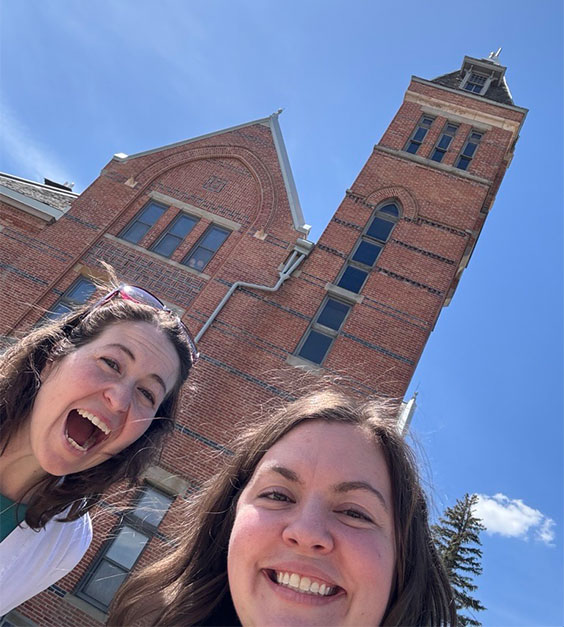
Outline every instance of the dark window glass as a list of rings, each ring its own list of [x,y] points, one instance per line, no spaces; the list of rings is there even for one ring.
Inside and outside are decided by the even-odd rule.
[[[464,86],[465,90],[475,93],[481,93],[486,83],[487,77],[482,75],[472,73]]]
[[[418,150],[434,120],[434,118],[426,116],[423,116],[417,125],[404,150],[412,154],[415,154]]]
[[[366,241],[362,241],[358,247],[352,257],[353,260],[364,264],[369,266],[373,266],[380,253],[383,247]]]
[[[307,338],[299,351],[299,356],[300,356],[314,363],[320,364],[323,360],[332,342],[332,338],[328,336],[313,330],[311,330]]]
[[[170,257],[186,236],[192,229],[198,220],[190,216],[180,215],[163,234],[151,249],[151,250],[165,256]]]
[[[367,231],[367,235],[374,238],[386,242],[391,232],[394,227],[395,223],[391,221],[382,219],[376,216],[373,220],[369,227]]]
[[[166,494],[147,486],[136,506],[133,514],[143,522],[157,527],[160,523],[171,505],[173,498]]]
[[[203,270],[222,244],[226,240],[230,233],[228,230],[215,226],[211,226],[199,243],[184,259],[182,263],[199,271]]]
[[[407,145],[406,151],[412,154],[414,154],[416,153],[418,149],[420,144],[419,143],[411,142]]]
[[[475,154],[477,148],[479,144],[482,137],[482,134],[475,132],[471,132],[466,142],[456,163],[456,167],[463,170],[467,170],[471,161]]]
[[[95,284],[88,279],[80,276],[65,292],[43,317],[41,318],[40,322],[57,318],[68,313],[74,308],[87,302],[96,290]]]
[[[123,231],[120,236],[123,239],[136,244],[143,238],[148,231],[166,211],[166,207],[161,206],[151,202],[142,211]]]
[[[431,155],[431,159],[437,162],[441,162],[445,152],[438,149],[435,149]]]
[[[448,134],[443,134],[440,139],[438,143],[438,147],[447,150],[452,140],[452,136],[446,135]]]
[[[317,323],[328,327],[334,330],[338,331],[342,324],[350,308],[350,306],[344,303],[330,299],[329,298],[317,319]]]
[[[421,143],[423,140],[426,134],[428,129],[426,128],[419,127],[416,131],[413,137],[413,141]]]
[[[119,587],[123,582],[128,572],[121,569],[117,566],[107,561],[102,561],[84,589],[84,593],[89,597],[99,602],[103,606],[108,608]]]
[[[468,167],[470,163],[470,159],[467,158],[463,156],[460,156],[456,167],[463,170],[467,170]]]
[[[381,213],[384,213],[398,217],[399,217],[399,211],[396,205],[394,204],[389,204],[377,210]]]
[[[138,557],[140,555],[149,539],[146,535],[127,526],[123,526],[119,531],[106,554],[106,557],[126,568],[131,569]]]
[[[423,117],[422,121],[421,122],[422,125],[429,127],[431,126],[434,119],[435,118],[427,117]]]
[[[356,293],[360,292],[361,289],[368,275],[368,272],[352,266],[348,266],[341,277],[337,285],[338,286]]]

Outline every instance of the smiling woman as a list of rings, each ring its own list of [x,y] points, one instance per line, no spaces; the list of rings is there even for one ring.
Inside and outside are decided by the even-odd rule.
[[[139,622],[162,625],[321,626],[456,625],[453,593],[430,537],[425,500],[411,451],[398,433],[394,419],[385,417],[386,411],[380,403],[354,400],[332,390],[306,396],[259,422],[241,435],[226,466],[205,486],[187,511],[178,548],[170,555],[131,578],[117,595],[108,625],[129,625]]]
[[[88,512],[99,500],[104,490],[124,479],[134,482],[162,450],[165,435],[171,431],[181,388],[197,356],[195,345],[183,323],[157,299],[141,288],[120,285],[95,304],[84,307],[33,331],[4,354],[0,362],[0,532],[0,616],[58,580],[75,566],[88,548],[92,534]]]

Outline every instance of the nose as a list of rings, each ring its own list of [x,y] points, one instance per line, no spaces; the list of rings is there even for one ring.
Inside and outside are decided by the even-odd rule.
[[[282,533],[283,541],[289,546],[296,550],[305,554],[318,555],[329,553],[334,548],[334,539],[329,527],[328,513],[320,503],[312,503],[310,504],[303,504],[299,509],[295,510],[293,516],[287,523]]]
[[[124,382],[121,381],[110,385],[104,390],[104,397],[111,411],[117,414],[127,412],[131,403],[132,395],[131,387]]]

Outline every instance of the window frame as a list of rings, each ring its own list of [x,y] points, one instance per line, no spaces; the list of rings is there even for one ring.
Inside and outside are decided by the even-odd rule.
[[[482,95],[485,94],[491,82],[491,77],[486,74],[469,69],[466,74],[460,86],[464,91],[478,95]],[[475,89],[468,89],[468,86],[473,86],[480,87],[479,92]],[[475,77],[481,79],[483,79],[483,83],[478,82],[480,81],[471,80]]]
[[[455,167],[463,171],[468,171],[474,159],[479,148],[485,132],[475,129],[471,129],[468,134],[462,148],[459,153],[455,161]],[[473,152],[471,156],[466,155],[465,151],[470,143],[476,143],[476,147]],[[471,142],[473,134],[480,136],[477,142]],[[464,168],[460,167],[460,163],[462,162],[462,158],[466,160],[467,164]]]
[[[106,562],[118,569],[125,572],[125,577],[116,591],[122,586],[135,568],[153,538],[159,533],[158,528],[174,503],[178,495],[169,492],[148,482],[146,482],[136,494],[131,506],[126,511],[122,513],[117,524],[113,526],[106,541],[104,541],[98,552],[77,584],[73,592],[75,596],[102,612],[107,613],[111,605],[106,605],[86,592],[86,589],[96,575],[101,565]],[[107,556],[120,531],[126,527],[147,537],[148,539],[129,569]],[[170,498],[170,503],[164,514],[156,526],[139,517],[135,513],[136,509],[149,489],[157,492]]]
[[[36,324],[39,325],[45,322],[55,320],[71,312],[76,308],[88,302],[98,288],[92,280],[83,275],[81,275],[75,279],[61,295],[50,307],[48,311],[43,314]],[[91,294],[83,301],[71,298],[70,295],[81,283],[90,284],[94,288]],[[67,307],[67,311],[53,312],[54,308],[60,306]]]
[[[170,207],[162,203],[160,203],[152,199],[150,199],[136,214],[120,232],[117,237],[133,245],[140,245],[140,243],[146,236],[149,232],[168,210]],[[152,205],[163,209],[162,214],[151,224],[141,222],[140,218],[145,211]],[[138,222],[148,227],[144,234],[140,238],[135,241],[125,238],[126,233]]]
[[[203,272],[210,262],[214,259],[218,252],[229,238],[233,231],[225,227],[212,222],[206,229],[197,241],[186,254],[179,263],[197,272]],[[211,256],[201,269],[192,266],[188,263],[190,259],[200,247],[205,248],[201,245],[204,240],[213,229],[226,233],[226,236],[222,243],[215,250]],[[207,251],[212,249],[206,248]]]
[[[200,218],[199,218],[181,210],[170,222],[152,244],[148,250],[168,259],[171,259],[173,255],[179,247],[185,240],[199,222]],[[170,233],[175,224],[179,222],[184,217],[194,220],[193,225],[183,238]],[[157,247],[165,237],[170,234],[173,237],[177,237],[179,241],[169,255],[163,253],[156,250]]]
[[[436,118],[437,117],[427,114],[423,114],[420,118],[409,138],[404,147],[403,151],[412,154],[417,154],[417,153],[424,141]],[[424,130],[423,136],[419,139],[415,139],[416,136],[419,130]],[[412,144],[418,147],[413,151],[409,150],[409,149]],[[429,124],[425,126],[424,121],[426,120],[430,120]]]
[[[398,203],[394,200],[387,200],[379,204],[366,224],[361,235],[358,239],[350,254],[338,275],[334,284],[343,289],[349,289],[339,283],[350,266],[366,272],[366,276],[357,292],[350,290],[354,293],[360,294],[371,272],[376,265],[378,260],[391,236],[397,224],[401,218],[401,209]],[[380,251],[376,257],[372,265],[368,265],[353,258],[357,251],[361,245],[363,241],[380,247]],[[384,220],[393,224],[393,225],[385,240],[372,236],[368,232],[373,223],[378,218]],[[397,217],[382,211],[382,209],[390,205],[394,205],[397,210]]]
[[[456,124],[447,120],[439,136],[435,145],[431,151],[429,155],[429,159],[437,163],[441,163],[447,153],[452,145],[454,139],[459,128],[459,124]],[[450,137],[450,140],[446,149],[439,146],[443,138],[444,137]],[[454,131],[450,135],[448,132],[448,127],[453,127]],[[441,158],[437,160],[433,157],[440,152]]]
[[[321,304],[297,346],[294,353],[297,357],[317,366],[322,366],[327,358],[335,341],[340,334],[352,310],[352,304],[342,299],[340,299],[331,294],[324,297]],[[301,355],[300,353],[310,336],[313,331],[330,338],[330,342],[321,361],[316,362]],[[338,303],[347,307],[347,311],[344,316],[337,330],[317,322],[330,300]]]

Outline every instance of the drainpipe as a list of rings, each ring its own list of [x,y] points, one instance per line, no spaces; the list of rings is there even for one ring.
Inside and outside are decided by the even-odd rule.
[[[290,256],[279,273],[279,278],[277,282],[274,286],[261,285],[239,281],[233,283],[228,291],[195,337],[196,342],[198,342],[213,322],[237,288],[242,287],[260,290],[270,292],[276,292],[298,267],[301,263],[309,254],[314,245],[312,242],[299,238]]]

